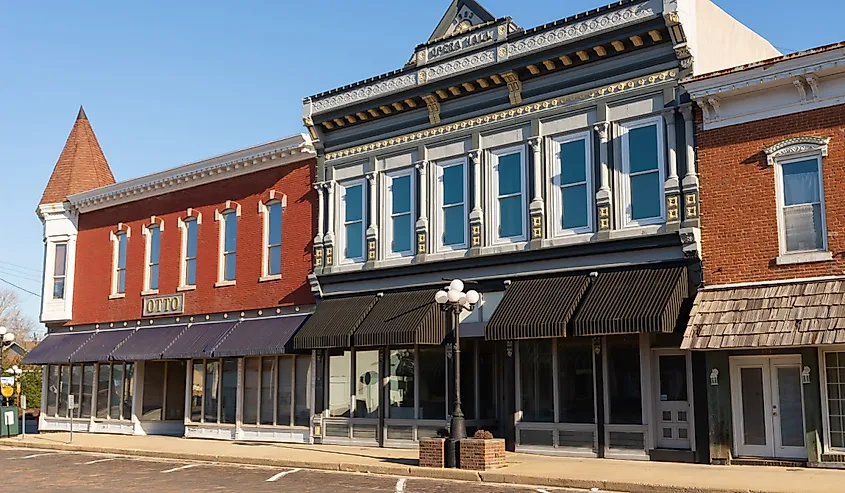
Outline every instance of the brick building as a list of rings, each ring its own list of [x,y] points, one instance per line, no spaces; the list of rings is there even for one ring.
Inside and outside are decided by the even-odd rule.
[[[44,224],[45,264],[42,320],[48,327],[48,337],[26,357],[28,362],[45,365],[41,430],[69,429],[141,434],[169,434],[223,438],[310,441],[312,354],[286,355],[285,344],[314,308],[307,277],[311,269],[315,193],[313,186],[314,151],[307,136],[298,135],[116,183],[83,109],[79,114],[36,211]]]
[[[705,288],[698,293],[682,347],[706,352],[711,461],[738,462],[748,457],[805,461],[820,464],[844,460],[845,440],[845,370],[845,197],[842,193],[845,174],[845,43],[838,43],[684,80],[685,87],[701,108],[697,137],[702,229],[702,253]]]

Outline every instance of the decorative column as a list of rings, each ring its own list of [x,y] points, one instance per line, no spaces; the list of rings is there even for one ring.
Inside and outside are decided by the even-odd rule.
[[[612,192],[610,185],[610,175],[608,159],[609,151],[609,124],[606,120],[594,125],[594,131],[598,134],[599,141],[600,188],[596,195],[596,210],[598,237],[604,239],[608,238],[613,223]]]
[[[664,111],[663,115],[666,126],[667,148],[668,176],[665,182],[664,187],[666,204],[667,224],[667,230],[674,231],[679,229],[681,220],[680,201],[680,192],[677,167],[677,136],[675,122],[675,108],[671,108]]]
[[[428,251],[427,244],[428,234],[428,226],[427,213],[428,209],[427,200],[427,185],[428,183],[426,169],[427,162],[423,160],[416,163],[415,166],[418,171],[419,180],[419,216],[415,226],[417,250],[416,251],[417,261],[424,261]]]
[[[685,128],[686,166],[686,173],[682,181],[684,200],[684,216],[683,227],[699,227],[700,214],[699,205],[699,180],[697,175],[696,166],[695,143],[693,109],[692,104],[681,107]]]
[[[470,255],[475,255],[480,253],[480,249],[482,245],[483,223],[483,211],[481,203],[482,197],[481,191],[482,187],[481,180],[481,150],[474,150],[469,153],[469,157],[472,162],[473,200],[473,207],[469,216],[470,230]]]
[[[366,258],[367,268],[372,267],[377,258],[377,242],[378,230],[376,218],[377,210],[376,206],[377,202],[376,172],[371,172],[366,175],[369,185],[368,189],[369,219],[369,225],[366,232],[367,244],[367,254]]]
[[[323,244],[324,230],[323,226],[324,210],[324,195],[323,193],[324,183],[315,183],[314,188],[317,192],[317,233],[313,242],[313,268],[316,274],[317,273],[321,272],[323,267]]]
[[[542,246],[542,240],[545,236],[544,231],[544,215],[545,209],[542,194],[543,177],[542,162],[542,147],[543,139],[540,135],[529,139],[529,144],[532,150],[532,164],[534,180],[533,183],[533,196],[529,208],[530,221],[531,226],[530,237],[530,247],[534,248]]]
[[[333,265],[333,249],[335,237],[334,230],[335,225],[334,214],[336,206],[334,198],[334,181],[323,182],[323,187],[327,195],[327,204],[328,212],[327,216],[326,233],[323,239],[324,261],[324,269],[331,269]]]

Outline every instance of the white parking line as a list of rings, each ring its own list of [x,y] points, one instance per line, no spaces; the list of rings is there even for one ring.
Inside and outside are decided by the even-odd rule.
[[[397,482],[395,488],[395,492],[398,493],[403,493],[405,489],[406,478],[400,478]]]
[[[536,489],[537,493],[551,493],[548,490],[542,489]]]
[[[48,452],[50,453],[46,453],[34,454],[21,457],[13,457],[9,458],[10,460],[17,459],[27,459],[45,456],[58,454],[58,452]]]
[[[274,482],[283,477],[289,474],[297,472],[301,470],[301,469],[296,468],[298,469],[294,469],[278,473],[272,476],[265,481],[269,482]]]
[[[102,459],[92,460],[87,462],[81,463],[79,464],[82,465],[87,465],[99,463],[108,461],[117,460],[117,458],[104,458]]]
[[[162,471],[160,472],[165,473],[169,473],[177,471],[195,467],[202,465],[203,464],[189,464],[187,465],[186,465],[170,469]]]

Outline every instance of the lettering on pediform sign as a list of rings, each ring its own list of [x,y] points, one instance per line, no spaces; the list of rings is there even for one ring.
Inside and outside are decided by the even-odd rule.
[[[158,316],[180,314],[184,312],[184,293],[147,297],[142,300],[143,305],[142,310],[142,317],[153,317]]]
[[[431,61],[451,55],[493,41],[493,30],[489,29],[448,40],[431,47],[428,51],[427,58]]]

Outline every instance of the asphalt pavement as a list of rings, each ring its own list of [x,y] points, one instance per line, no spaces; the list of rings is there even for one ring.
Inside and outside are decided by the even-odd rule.
[[[473,483],[467,482],[348,473],[236,465],[220,463],[162,460],[125,456],[0,447],[0,461],[3,465],[3,485],[5,491],[27,491],[72,493],[115,492],[128,493],[171,492],[247,491],[251,493],[280,492],[314,493],[337,492],[410,493],[585,493],[590,490],[582,490]]]

